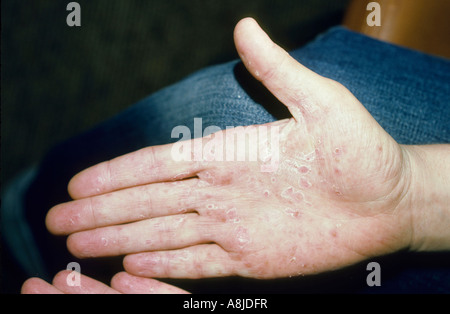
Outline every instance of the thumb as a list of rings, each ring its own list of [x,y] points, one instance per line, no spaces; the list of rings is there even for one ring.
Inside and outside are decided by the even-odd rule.
[[[297,121],[309,115],[313,115],[322,103],[319,98],[321,94],[326,93],[327,79],[317,74],[300,64],[294,59],[283,49],[274,43],[264,31],[259,26],[255,20],[251,18],[245,18],[236,25],[234,33],[234,39],[237,51],[246,67],[255,78],[263,83],[266,88],[285,105],[287,106],[293,116]]]

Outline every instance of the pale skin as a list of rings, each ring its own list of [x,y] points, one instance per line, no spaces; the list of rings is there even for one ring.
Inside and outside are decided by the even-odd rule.
[[[252,18],[239,21],[234,33],[236,48],[246,68],[258,80],[290,110],[292,118],[266,125],[280,127],[279,163],[275,172],[261,172],[262,161],[174,161],[172,154],[172,145],[149,147],[94,166],[76,175],[69,184],[69,191],[74,200],[51,209],[45,222],[51,233],[68,236],[67,247],[75,256],[83,258],[125,255],[124,266],[127,272],[136,276],[162,278],[198,278],[236,275],[263,279],[312,274],[341,268],[374,257],[402,250],[435,251],[450,249],[450,219],[449,196],[450,152],[449,145],[411,146],[400,145],[382,129],[359,101],[341,84],[312,72],[293,59],[281,48],[272,42]],[[206,145],[206,140],[194,145]]]
[[[68,284],[68,278],[72,275],[70,271],[64,270],[55,275],[51,284],[39,278],[30,278],[22,285],[21,294],[186,294],[187,292],[171,285],[153,279],[134,276],[125,272],[121,272],[117,274],[112,278],[110,286],[81,274],[79,278],[79,285]]]

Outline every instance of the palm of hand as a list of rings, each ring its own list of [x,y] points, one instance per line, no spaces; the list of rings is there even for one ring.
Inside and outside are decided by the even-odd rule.
[[[320,107],[310,116],[299,114],[294,118],[276,123],[281,132],[279,152],[280,156],[277,172],[260,172],[260,164],[232,162],[220,166],[216,172],[214,168],[197,173],[199,178],[216,186],[215,193],[217,202],[211,201],[201,213],[221,220],[226,227],[216,242],[229,253],[238,275],[267,278],[319,272],[348,265],[372,255],[384,254],[405,246],[404,235],[399,228],[403,214],[396,211],[404,189],[402,178],[402,153],[400,148],[376,123],[364,110],[361,104],[340,86],[336,85],[334,93],[343,97],[330,100],[335,109],[328,109],[326,114]],[[349,114],[346,108],[360,108],[359,116],[352,115],[359,123],[342,123]],[[322,102],[321,107],[332,108]]]
[[[77,176],[70,185],[71,193],[79,200],[52,210],[46,223],[56,233],[75,233],[69,238],[68,247],[78,256],[94,256],[128,254],[124,262],[127,271],[140,276],[165,277],[201,277],[235,275],[263,278],[270,278],[320,272],[348,265],[373,255],[385,254],[408,245],[408,216],[401,204],[407,183],[403,171],[406,166],[400,146],[385,132],[345,88],[304,68],[273,43],[253,22],[246,20],[236,28],[236,45],[247,68],[291,111],[293,118],[270,124],[279,127],[279,162],[275,172],[261,172],[262,162],[183,162],[176,164],[168,159],[171,145],[134,153],[112,162],[101,164]],[[154,201],[139,200],[148,190],[156,197]],[[122,205],[130,210],[105,210],[101,209]],[[144,171],[150,159],[151,172]],[[87,208],[85,216],[79,212]],[[146,212],[139,211],[146,206]],[[127,222],[131,224],[115,226]]]

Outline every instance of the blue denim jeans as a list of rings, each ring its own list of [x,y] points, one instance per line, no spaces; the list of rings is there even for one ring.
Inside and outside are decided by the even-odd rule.
[[[171,130],[179,124],[193,128],[194,117],[202,117],[203,127],[214,125],[224,129],[228,126],[235,126],[266,123],[291,116],[289,112],[259,83],[250,76],[240,62],[236,61],[204,69],[173,85],[151,95],[111,119],[92,129],[53,148],[30,177],[21,197],[24,215],[30,229],[28,236],[32,238],[30,246],[38,249],[39,267],[29,266],[30,275],[37,275],[47,279],[76,259],[67,253],[64,239],[49,235],[45,228],[44,219],[47,212],[53,205],[70,200],[67,191],[67,184],[70,178],[79,171],[97,163],[147,146],[170,143],[178,139],[171,139]],[[450,143],[450,61],[384,43],[336,26],[306,46],[291,52],[292,56],[307,67],[322,75],[340,82],[356,96],[384,129],[398,142],[404,144]],[[252,280],[240,279],[202,280],[182,284],[193,292],[242,291],[295,292],[450,292],[450,270],[443,261],[449,261],[448,253],[415,256],[420,262],[414,263],[409,253],[400,253],[390,257],[377,259],[382,266],[383,274],[382,287],[367,288],[366,281],[367,272],[362,264],[336,273],[305,278],[274,280],[255,284]],[[107,277],[122,269],[119,259],[101,259],[93,261],[78,261],[82,266],[82,272],[95,278],[102,276]],[[23,250],[12,244],[13,251]]]

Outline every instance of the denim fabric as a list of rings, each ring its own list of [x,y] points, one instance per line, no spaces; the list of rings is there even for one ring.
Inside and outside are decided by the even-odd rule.
[[[384,129],[398,142],[404,144],[416,144],[449,143],[450,136],[450,60],[436,58],[422,53],[381,42],[339,28],[332,30],[304,48],[293,52],[293,56],[302,63],[316,72],[339,82],[348,88],[361,102]]]
[[[266,123],[290,116],[288,111],[250,75],[238,60],[204,69],[144,99],[110,120],[87,132],[60,144],[50,151],[39,166],[36,176],[29,186],[25,200],[25,214],[38,247],[47,268],[34,274],[45,277],[45,273],[52,276],[70,262],[78,260],[66,253],[65,239],[50,236],[45,228],[44,219],[47,212],[54,205],[69,200],[66,188],[71,177],[79,171],[96,163],[148,146],[168,143],[178,140],[171,138],[171,130],[178,125],[186,125],[193,131],[193,122],[195,117],[203,118],[203,127],[214,125],[221,127]],[[450,142],[450,61],[442,59],[377,41],[337,26],[319,37],[314,42],[291,53],[298,61],[320,74],[338,81],[351,90],[386,131],[400,143],[415,144]],[[270,291],[276,287],[295,287],[299,292],[324,291],[334,291],[379,292],[395,290],[399,292],[422,291],[415,283],[420,282],[424,267],[411,272],[412,278],[418,279],[405,287],[386,283],[387,290],[371,290],[366,288],[364,276],[343,289],[337,281],[316,277],[316,283],[306,279],[301,282],[284,281],[270,282]],[[85,274],[98,278],[100,273],[106,277],[121,270],[120,260],[101,261],[79,261]],[[447,267],[435,272],[431,266],[425,266],[436,280],[439,291],[449,291],[450,274]],[[405,274],[401,268],[391,276],[393,283]],[[204,286],[205,291],[215,291],[209,286]]]

